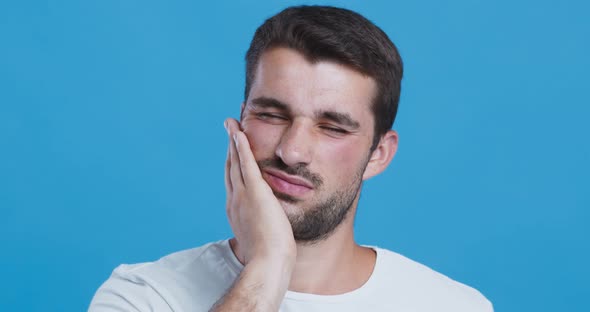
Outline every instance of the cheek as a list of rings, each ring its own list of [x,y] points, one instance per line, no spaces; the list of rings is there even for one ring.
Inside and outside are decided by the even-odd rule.
[[[336,183],[340,183],[351,180],[351,175],[356,175],[361,168],[365,163],[366,159],[366,155],[360,152],[364,149],[364,146],[358,142],[334,142],[321,144],[321,163],[320,167],[327,168],[323,170],[327,175],[331,175]]]
[[[242,123],[243,130],[248,138],[252,152],[256,160],[259,160],[269,158],[273,156],[277,145],[280,140],[280,132],[275,125],[273,126],[259,122],[250,120],[250,121],[247,120]]]

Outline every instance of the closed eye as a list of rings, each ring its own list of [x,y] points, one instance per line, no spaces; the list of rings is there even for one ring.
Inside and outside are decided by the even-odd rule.
[[[287,118],[281,115],[270,113],[260,112],[262,113],[256,113],[257,118],[261,119],[262,120],[274,120],[272,119],[279,120],[286,120]]]
[[[325,130],[339,134],[345,134],[349,133],[348,131],[343,129],[334,127],[326,126],[319,127]]]

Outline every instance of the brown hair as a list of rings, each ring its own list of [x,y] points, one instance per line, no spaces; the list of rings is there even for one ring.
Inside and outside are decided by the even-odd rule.
[[[261,54],[270,48],[279,46],[293,49],[301,53],[312,62],[330,60],[347,66],[376,80],[377,86],[377,94],[373,100],[372,107],[375,123],[373,142],[371,150],[375,149],[382,135],[391,129],[397,113],[403,70],[402,60],[394,44],[382,30],[364,17],[357,13],[346,9],[326,6],[297,6],[287,8],[276,15],[266,20],[256,31],[246,55],[246,75],[245,100],[247,101],[252,83],[255,79],[255,73]]]

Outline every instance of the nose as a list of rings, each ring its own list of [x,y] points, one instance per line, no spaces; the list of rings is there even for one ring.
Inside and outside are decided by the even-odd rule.
[[[306,125],[301,122],[294,121],[284,130],[279,144],[276,149],[275,153],[287,166],[306,165],[310,163],[312,158],[312,153],[314,141],[313,135]]]

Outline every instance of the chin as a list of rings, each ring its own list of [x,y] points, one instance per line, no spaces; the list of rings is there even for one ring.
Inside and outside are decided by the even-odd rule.
[[[284,199],[278,198],[279,202],[281,205],[287,216],[290,220],[293,218],[298,218],[298,216],[302,216],[305,209],[305,207],[301,204],[304,204],[300,201],[298,202],[294,202],[290,200],[286,200]]]
[[[295,214],[300,211],[301,208],[297,204],[292,201],[279,198],[278,197],[279,202],[287,214]]]

